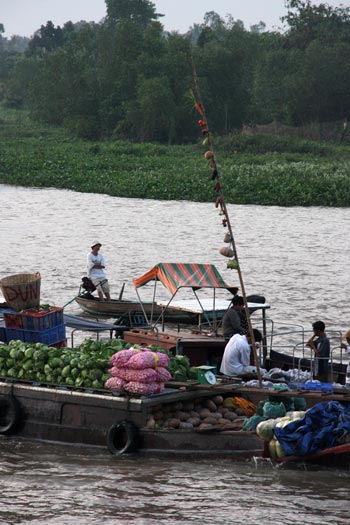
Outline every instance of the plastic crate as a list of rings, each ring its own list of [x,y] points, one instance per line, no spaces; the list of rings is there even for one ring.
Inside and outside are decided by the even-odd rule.
[[[19,340],[30,343],[35,343],[39,342],[43,344],[50,345],[61,342],[66,339],[66,328],[64,324],[54,327],[47,330],[31,330],[6,328],[6,336],[8,341],[13,340]]]
[[[4,327],[0,327],[0,341],[6,343],[7,341],[6,329]]]
[[[63,308],[54,306],[49,306],[48,308],[44,308],[40,307],[34,308],[21,312],[23,323],[23,328],[27,330],[37,330],[41,331],[56,327],[63,324]]]
[[[23,318],[21,314],[13,313],[4,313],[3,315],[6,328],[19,328],[19,329],[23,328]]]
[[[15,328],[7,328],[6,326],[5,330],[6,336],[7,341],[14,340],[19,340],[24,341],[24,330]]]

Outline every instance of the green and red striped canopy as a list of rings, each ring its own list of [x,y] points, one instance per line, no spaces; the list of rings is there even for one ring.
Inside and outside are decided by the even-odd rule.
[[[153,280],[159,280],[173,295],[180,287],[201,288],[222,288],[234,291],[234,287],[226,284],[214,265],[208,264],[182,263],[160,263],[154,267],[142,276],[133,280],[134,288],[138,288]]]

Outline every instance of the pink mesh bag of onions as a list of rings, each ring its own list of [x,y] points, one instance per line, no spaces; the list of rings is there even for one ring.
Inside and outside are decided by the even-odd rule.
[[[147,383],[152,382],[159,381],[157,372],[154,368],[138,369],[121,368],[113,367],[110,371],[111,375],[122,379],[126,381],[133,381],[143,383]]]
[[[125,374],[125,368],[119,368],[115,366],[113,366],[113,367],[109,369],[109,372],[112,377],[118,377],[123,379]]]
[[[130,357],[127,363],[127,368],[137,369],[154,368],[161,366],[165,367],[168,366],[169,360],[168,356],[165,354],[145,350],[141,352]]]
[[[122,350],[114,354],[110,360],[110,362],[113,366],[124,367],[125,367],[129,359],[133,356],[141,352],[139,349],[132,348],[128,349]]]
[[[104,387],[113,391],[122,391],[126,383],[124,380],[117,377],[110,377],[106,382]]]
[[[160,352],[156,352],[157,358],[158,358],[157,367],[163,367],[167,368],[167,367],[169,364],[170,358],[165,354]]]
[[[164,390],[164,384],[158,382],[146,383],[132,382],[133,381],[126,383],[126,384],[123,389],[131,393],[139,394],[143,394],[150,395],[148,394],[158,393]]]
[[[155,369],[156,375],[156,381],[160,382],[164,382],[169,381],[172,379],[172,376],[168,370],[164,367],[159,367]]]

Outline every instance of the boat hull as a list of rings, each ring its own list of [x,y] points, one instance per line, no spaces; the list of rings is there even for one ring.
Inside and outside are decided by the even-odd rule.
[[[346,443],[338,446],[318,451],[314,453],[303,456],[287,456],[280,458],[276,461],[277,464],[290,467],[298,465],[306,466],[317,466],[332,467],[350,470],[350,444]]]
[[[164,457],[187,457],[192,459],[209,458],[227,458],[240,461],[257,455],[262,456],[263,444],[254,432],[241,431],[201,432],[190,430],[169,429],[157,430],[146,428],[147,420],[153,407],[163,402],[167,403],[199,397],[207,397],[213,395],[213,391],[185,392],[174,391],[164,395],[145,398],[125,398],[109,393],[79,392],[63,387],[47,387],[28,384],[0,382],[0,403],[10,396],[14,397],[19,408],[16,422],[10,432],[5,432],[12,437],[27,438],[31,440],[99,448],[114,453],[110,447],[110,432],[116,424],[127,421],[137,428],[139,434],[138,445],[134,452],[142,455]],[[116,455],[121,455],[118,450]]]
[[[77,297],[75,300],[82,310],[93,315],[109,317],[115,317],[132,312],[143,312],[140,303],[135,301],[119,300],[108,300],[102,301],[97,298],[91,299],[83,297]],[[146,314],[149,315],[152,313],[152,306],[155,314],[161,315],[161,309],[158,305],[150,303],[145,303],[143,306]]]
[[[198,315],[188,312],[182,312],[174,308],[168,307],[163,315],[163,307],[155,303],[142,303],[142,308],[140,303],[135,301],[119,300],[101,301],[97,298],[91,299],[83,297],[77,297],[75,300],[82,310],[86,313],[95,317],[120,317],[132,313],[145,313],[150,321],[154,322],[163,317],[165,322],[183,324],[190,324],[194,325],[198,324]]]
[[[237,430],[231,428],[187,429],[162,429],[146,428],[150,415],[157,411],[181,402],[207,399],[215,395],[230,396],[242,396],[258,405],[261,400],[271,396],[271,391],[262,388],[231,384],[213,385],[198,384],[171,388],[172,381],[162,394],[144,397],[133,397],[123,396],[106,391],[79,390],[63,386],[38,385],[14,380],[12,383],[0,381],[0,434],[21,438],[28,438],[32,440],[102,449],[118,456],[125,452],[134,452],[142,455],[164,457],[185,457],[193,459],[208,458],[229,458],[236,461],[263,456],[264,443],[258,437],[255,432],[243,431],[239,425]],[[137,430],[137,445],[128,451],[120,447],[116,450],[111,447],[111,433],[116,426],[125,424],[125,421]],[[305,398],[309,408],[322,400],[336,399],[348,401],[350,396],[324,394],[313,392],[289,392],[276,392],[278,398],[301,396]],[[10,413],[11,425],[4,423],[4,405],[9,399],[15,402],[16,411]]]

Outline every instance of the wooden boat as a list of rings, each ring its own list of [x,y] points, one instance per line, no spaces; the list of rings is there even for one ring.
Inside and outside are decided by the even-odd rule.
[[[123,300],[115,299],[101,301],[98,297],[91,296],[79,296],[74,299],[84,312],[97,318],[115,318],[121,324],[128,324],[132,326],[142,324],[149,324],[156,319],[167,323],[197,325],[198,323],[198,314],[183,309],[168,307],[165,312],[163,306],[154,302],[143,302],[142,305],[137,301],[122,299]],[[136,315],[136,318],[132,317]],[[144,316],[143,320],[141,316]]]
[[[262,443],[255,433],[240,430],[205,432],[169,429],[157,430],[146,428],[147,420],[152,409],[169,405],[181,401],[208,397],[225,390],[218,388],[214,391],[209,389],[186,391],[171,388],[161,394],[140,398],[115,395],[107,391],[77,391],[67,387],[39,386],[14,381],[10,384],[0,381],[0,432],[5,440],[7,435],[34,440],[101,448],[118,456],[125,453],[134,452],[144,455],[174,457],[190,457],[194,459],[203,457],[228,458],[235,460],[244,460],[253,456],[262,454]]]
[[[122,299],[114,299],[101,301],[99,298],[91,294],[77,296],[75,300],[82,310],[87,313],[97,317],[118,317],[131,312],[138,312],[142,313],[142,308],[139,302],[137,301]],[[161,315],[161,308],[155,303],[149,302],[151,303],[143,303],[143,309],[147,315],[151,315],[152,311],[156,314]]]
[[[172,382],[166,383],[166,389],[160,394],[139,397],[118,394],[105,390],[79,389],[65,386],[41,384],[12,379],[10,383],[0,379],[0,434],[4,440],[8,436],[33,440],[100,448],[110,452],[117,456],[133,452],[144,455],[173,457],[208,458],[229,458],[233,460],[243,460],[257,456],[263,457],[264,443],[254,432],[241,430],[240,428],[216,427],[204,431],[175,429],[161,429],[147,428],[147,423],[151,414],[181,402],[210,399],[217,395],[228,396],[241,396],[257,404],[271,395],[271,390],[234,383],[225,382],[209,385],[194,382],[178,384]],[[324,399],[350,400],[350,394],[329,394],[325,396],[319,392],[308,392],[287,391],[274,393],[280,397],[301,396],[305,398],[309,407]]]
[[[143,275],[133,281],[139,301],[135,301],[122,299],[122,292],[118,299],[106,300],[102,301],[91,293],[79,294],[75,299],[78,305],[88,314],[97,317],[118,317],[118,323],[133,326],[147,325],[155,327],[160,324],[170,323],[183,324],[206,328],[210,330],[217,331],[221,323],[222,317],[230,306],[233,297],[239,289],[230,285],[225,282],[214,265],[208,264],[186,263],[160,263]],[[139,294],[139,288],[143,287],[150,283],[154,286],[153,297],[156,297],[156,286],[160,281],[170,294],[170,301],[159,301],[149,302],[142,300]],[[143,323],[133,323],[131,317],[133,313],[144,314],[146,318]],[[256,295],[247,297],[251,304],[260,301],[259,306],[266,300],[262,297]],[[175,300],[183,288],[187,294],[186,298]],[[225,297],[219,296],[219,292],[227,293]],[[208,295],[201,296],[199,290]],[[192,299],[188,299],[188,294],[192,295]]]
[[[224,313],[230,305],[233,296],[238,290],[225,283],[214,265],[206,264],[162,263],[157,265],[141,277],[134,280],[135,290],[139,300],[135,301],[122,299],[123,289],[118,299],[102,301],[91,293],[79,294],[75,299],[79,306],[88,314],[101,317],[117,317],[122,318],[120,323],[124,324],[130,312],[143,313],[147,318],[148,324],[154,326],[161,323],[170,323],[200,325],[204,323],[208,326],[214,325],[221,320]],[[162,283],[171,295],[170,300],[166,302],[149,302],[142,300],[137,290],[150,282],[154,283],[153,297],[155,297],[155,290],[158,282]],[[174,302],[174,298],[183,287],[194,294],[194,300],[186,299]],[[210,289],[213,294],[212,298],[199,298],[198,289]],[[228,296],[223,300],[218,300],[216,294],[218,289],[228,291]]]

